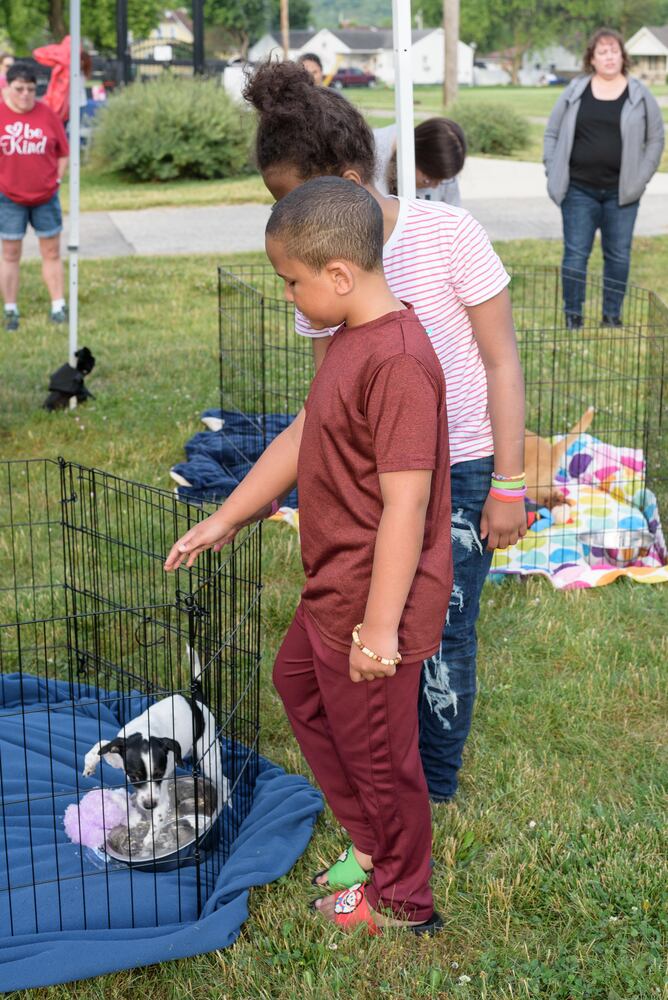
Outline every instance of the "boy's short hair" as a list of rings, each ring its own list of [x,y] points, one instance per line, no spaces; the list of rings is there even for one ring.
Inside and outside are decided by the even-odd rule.
[[[301,261],[315,272],[320,272],[331,260],[340,259],[351,262],[367,272],[382,269],[384,233],[382,212],[378,203],[366,189],[351,181],[338,177],[327,176],[311,179],[293,190],[275,205],[266,228],[266,234],[282,243],[288,256]]]
[[[37,84],[37,79],[36,74],[32,67],[23,62],[15,62],[8,70],[6,74],[7,84],[11,84],[14,80],[19,79],[29,83]]]

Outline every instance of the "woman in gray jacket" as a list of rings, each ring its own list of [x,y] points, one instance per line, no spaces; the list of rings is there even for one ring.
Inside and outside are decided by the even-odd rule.
[[[604,262],[603,325],[620,326],[622,307],[628,278],[633,230],[641,195],[659,165],[664,145],[664,124],[657,102],[642,83],[628,76],[630,61],[621,35],[613,29],[601,28],[590,39],[584,58],[584,74],[569,84],[553,109],[544,135],[544,157],[549,195],[562,210],[564,241],[562,272],[564,307],[567,326],[572,329],[582,327],[587,265],[596,232],[600,228]]]

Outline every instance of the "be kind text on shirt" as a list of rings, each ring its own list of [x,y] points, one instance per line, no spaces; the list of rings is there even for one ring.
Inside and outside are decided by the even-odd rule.
[[[32,128],[28,122],[17,121],[11,124],[5,124],[4,134],[0,138],[0,148],[4,155],[43,155],[46,149],[47,137],[39,127]]]

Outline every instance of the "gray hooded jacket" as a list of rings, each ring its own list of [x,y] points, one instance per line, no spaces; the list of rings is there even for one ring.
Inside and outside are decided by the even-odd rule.
[[[619,184],[619,206],[631,204],[640,198],[660,162],[665,140],[664,125],[660,109],[655,99],[645,86],[635,78],[628,78],[628,95],[621,112],[621,129],[622,151]],[[545,130],[543,159],[546,169],[548,194],[557,205],[561,205],[569,186],[569,165],[574,139],[576,120],[582,95],[591,77],[582,75],[571,81],[555,105]]]

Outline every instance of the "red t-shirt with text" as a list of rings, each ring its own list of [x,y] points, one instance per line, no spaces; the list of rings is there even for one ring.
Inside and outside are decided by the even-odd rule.
[[[355,328],[340,327],[333,336],[305,403],[305,420],[298,461],[301,549],[306,581],[301,600],[326,644],[344,653],[350,649],[352,628],[363,620],[371,579],[376,538],[383,507],[379,474],[412,470],[432,470],[431,494],[426,517],[422,552],[399,626],[399,648],[406,662],[418,662],[438,650],[452,584],[449,463],[445,384],[442,369],[426,332],[410,307]]]
[[[38,101],[30,112],[22,113],[12,111],[6,103],[0,103],[0,192],[16,203],[27,206],[34,206],[49,201],[58,190],[58,160],[69,155],[68,143],[62,122],[48,106]]]

